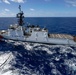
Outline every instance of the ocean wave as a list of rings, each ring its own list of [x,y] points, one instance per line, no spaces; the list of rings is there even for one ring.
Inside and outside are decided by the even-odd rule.
[[[76,73],[76,65],[75,67],[76,59],[76,48],[75,46],[59,45],[50,45],[35,43],[19,42],[21,41],[17,42],[13,41],[9,40],[10,41],[1,42],[0,47],[0,65],[3,65],[1,66],[0,67],[0,75],[75,75]]]

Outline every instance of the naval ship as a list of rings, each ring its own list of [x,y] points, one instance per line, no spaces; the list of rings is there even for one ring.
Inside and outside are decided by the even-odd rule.
[[[45,28],[40,28],[40,27],[36,25],[35,27],[35,25],[31,25],[23,26],[24,24],[23,20],[24,16],[24,14],[22,10],[21,11],[21,7],[19,4],[19,13],[17,15],[18,20],[18,24],[12,25],[11,24],[7,30],[1,30],[0,33],[0,39],[3,40],[1,39],[8,40],[18,41],[27,42],[37,43],[50,44],[65,45],[76,45],[76,36],[74,36],[66,34],[49,34],[47,29]]]

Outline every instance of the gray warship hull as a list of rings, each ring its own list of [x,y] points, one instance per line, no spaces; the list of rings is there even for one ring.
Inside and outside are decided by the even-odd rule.
[[[0,35],[2,38],[3,39],[17,41],[29,42],[36,43],[52,44],[57,44],[70,45],[76,45],[76,41],[75,43],[76,40],[76,37],[70,35],[64,34],[48,34],[48,31],[44,29],[40,29],[39,27],[33,27],[25,28],[21,26],[16,25],[12,25],[6,32],[6,30],[2,30],[0,33]]]
[[[74,36],[69,35],[65,34],[49,34],[47,29],[45,28],[40,28],[39,26],[33,25],[28,25],[25,27],[23,26],[24,22],[23,23],[24,14],[22,10],[21,12],[21,7],[19,4],[19,11],[20,11],[17,15],[18,20],[18,24],[13,25],[9,25],[11,26],[6,30],[1,30],[0,33],[0,39],[2,40],[3,39],[10,40],[19,41],[28,42],[41,43],[52,44],[56,44],[71,45],[76,45],[76,37]]]

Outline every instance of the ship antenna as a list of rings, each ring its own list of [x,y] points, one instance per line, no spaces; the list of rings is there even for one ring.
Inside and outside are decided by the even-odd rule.
[[[21,5],[19,5],[19,11],[20,11],[17,15],[18,21],[18,23],[21,27],[24,23],[23,21],[24,15],[23,11],[21,11]]]
[[[19,5],[19,9],[21,13],[21,5]]]

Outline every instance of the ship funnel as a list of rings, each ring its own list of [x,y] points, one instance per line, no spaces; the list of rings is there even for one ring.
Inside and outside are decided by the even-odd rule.
[[[19,5],[19,13],[17,14],[18,22],[18,23],[21,27],[24,23],[23,21],[24,15],[23,11],[21,9],[21,5]]]

